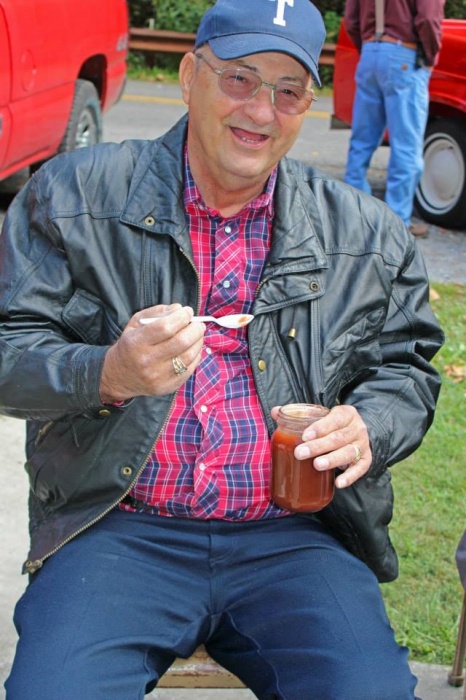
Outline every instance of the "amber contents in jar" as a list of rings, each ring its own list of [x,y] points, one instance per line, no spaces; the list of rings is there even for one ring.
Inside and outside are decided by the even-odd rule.
[[[290,404],[280,407],[277,422],[278,426],[272,437],[272,472],[271,497],[276,504],[285,509],[297,512],[311,512],[320,510],[332,500],[334,493],[334,486],[335,474],[334,470],[317,471],[313,465],[313,459],[297,460],[294,456],[294,448],[303,442],[302,437],[305,428],[328,413],[328,409],[322,406],[309,404]]]

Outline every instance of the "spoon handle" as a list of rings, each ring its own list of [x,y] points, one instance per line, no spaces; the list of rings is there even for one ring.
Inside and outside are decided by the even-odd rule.
[[[218,323],[218,320],[211,316],[193,316],[190,322],[196,322],[213,321]],[[139,319],[140,323],[145,325],[153,322],[157,320],[157,318],[153,317],[148,317]]]

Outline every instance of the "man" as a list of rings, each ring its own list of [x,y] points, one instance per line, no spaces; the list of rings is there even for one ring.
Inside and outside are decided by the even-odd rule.
[[[371,191],[366,175],[373,153],[381,143],[386,127],[389,131],[390,153],[387,174],[385,201],[403,220],[413,235],[424,236],[428,230],[425,224],[411,222],[414,195],[423,170],[423,143],[428,114],[428,87],[432,69],[435,64],[440,47],[444,0],[399,0],[381,1],[381,8],[385,5],[380,24],[376,25],[376,0],[347,0],[345,11],[345,24],[348,34],[361,54],[356,73],[356,90],[353,108],[352,129],[345,178],[346,182],[367,192]]]
[[[309,0],[289,2],[219,0],[200,22],[195,50],[181,60],[180,83],[189,114],[159,141],[110,144],[56,158],[41,169],[9,208],[0,249],[0,394],[3,413],[28,420],[27,468],[31,482],[31,550],[25,568],[32,580],[14,615],[20,639],[7,688],[8,700],[25,700],[33,683],[35,700],[129,700],[149,691],[177,656],[189,656],[200,642],[261,699],[413,700],[415,680],[386,618],[377,581],[396,577],[396,559],[387,532],[392,507],[388,468],[416,449],[432,420],[440,380],[429,363],[443,339],[429,306],[425,267],[404,226],[385,205],[284,156],[295,141],[310,103],[325,29],[320,15]],[[322,403],[331,412],[304,432],[297,459],[315,458],[316,469],[338,469],[334,501],[320,513],[299,515],[282,510],[270,500],[270,439],[279,405],[296,402]],[[193,313],[214,315],[253,313],[250,327],[234,330],[193,321]]]

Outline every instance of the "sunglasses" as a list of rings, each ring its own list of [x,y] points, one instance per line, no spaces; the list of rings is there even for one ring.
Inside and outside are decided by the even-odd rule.
[[[272,103],[280,112],[293,115],[302,114],[311,106],[312,102],[317,100],[312,89],[308,89],[287,81],[281,80],[275,85],[262,79],[252,70],[245,68],[230,68],[220,69],[213,67],[201,53],[195,53],[196,57],[204,62],[218,77],[218,83],[221,91],[230,98],[241,101],[247,101],[255,96],[264,85],[270,88],[272,93],[271,97]]]

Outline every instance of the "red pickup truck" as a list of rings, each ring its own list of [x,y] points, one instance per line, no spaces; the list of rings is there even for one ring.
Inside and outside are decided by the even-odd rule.
[[[57,153],[99,142],[102,137],[102,114],[119,99],[125,85],[128,38],[128,16],[126,0],[4,0],[0,0],[0,181],[26,167],[35,167]]]
[[[438,62],[433,71],[429,88],[430,93],[429,116],[424,143],[424,172],[415,196],[416,208],[425,220],[448,228],[463,228],[466,224],[466,20],[450,20],[443,21],[442,45]],[[338,128],[351,125],[353,100],[355,87],[354,74],[358,60],[358,54],[347,34],[343,23],[340,29],[335,56],[334,81],[334,112],[331,127]]]

